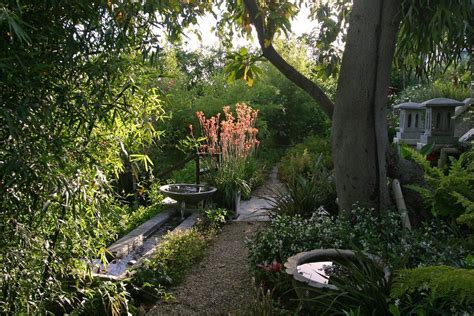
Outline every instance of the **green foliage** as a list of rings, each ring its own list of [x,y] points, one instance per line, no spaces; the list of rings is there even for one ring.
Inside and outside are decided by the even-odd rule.
[[[425,172],[424,177],[428,186],[426,187],[411,185],[407,187],[420,193],[424,201],[434,215],[450,219],[457,219],[459,223],[466,224],[473,228],[474,222],[469,221],[472,219],[474,199],[474,166],[473,151],[464,153],[457,159],[450,157],[450,167],[445,171],[436,167],[432,167],[421,154],[413,152],[411,157],[422,166]]]
[[[193,160],[186,163],[186,164],[183,168],[172,172],[169,178],[173,183],[195,183],[196,181],[196,162]]]
[[[197,225],[198,230],[208,235],[213,235],[220,231],[222,226],[226,223],[227,219],[231,216],[231,212],[226,209],[222,208],[213,208],[204,210],[204,213]]]
[[[254,285],[252,300],[249,305],[245,310],[243,314],[251,316],[275,316],[279,315],[284,316],[294,315],[294,313],[281,307],[280,302],[273,301],[274,290],[267,289],[262,285],[258,286],[258,287]]]
[[[125,283],[121,282],[103,281],[94,281],[86,287],[80,293],[82,297],[80,302],[74,310],[73,314],[80,315],[108,315],[117,316],[127,314],[134,310],[130,303],[130,294],[127,289]]]
[[[163,31],[177,35],[205,6],[196,7],[192,4],[162,3],[120,2],[100,1],[3,1],[0,7],[0,78],[0,98],[2,102],[0,109],[0,206],[2,213],[0,236],[3,241],[0,255],[2,294],[0,308],[1,314],[45,314],[52,308],[53,302],[70,301],[64,305],[76,305],[80,291],[85,291],[88,284],[80,281],[87,275],[87,268],[82,264],[81,258],[105,258],[105,247],[116,235],[121,228],[123,216],[128,217],[129,209],[121,205],[116,193],[120,174],[129,168],[136,180],[147,176],[151,165],[148,153],[160,135],[156,124],[164,118],[161,95],[155,87],[157,70],[143,62],[154,55],[152,46],[156,47],[156,27],[152,28],[149,22],[158,21]],[[159,18],[162,12],[167,18],[181,16],[183,25]],[[76,288],[70,286],[67,280],[77,280]]]
[[[162,263],[160,262],[153,262],[147,259],[139,268],[135,270],[127,287],[131,288],[130,292],[132,297],[139,302],[145,302],[154,303],[167,294],[166,288],[172,285],[173,281],[167,274]]]
[[[179,282],[184,276],[185,271],[196,263],[200,259],[204,256],[207,243],[206,238],[196,230],[192,229],[190,230],[183,230],[169,233],[164,236],[163,240],[151,261],[151,268],[154,264],[158,263],[162,264],[162,267],[165,274],[169,276],[174,283]]]
[[[260,79],[254,82],[252,88],[248,88],[243,80],[227,83],[223,68],[225,60],[220,52],[207,53],[196,51],[193,59],[183,59],[188,64],[177,64],[181,68],[186,68],[187,72],[179,71],[170,78],[160,78],[160,88],[167,93],[167,101],[164,107],[167,113],[173,113],[171,118],[159,126],[167,131],[163,139],[165,148],[168,153],[181,140],[187,137],[186,127],[190,125],[199,126],[195,114],[199,110],[210,116],[219,113],[223,106],[240,102],[245,102],[260,111],[256,126],[259,130],[258,136],[262,149],[268,145],[274,146],[299,142],[305,137],[311,134],[326,134],[331,122],[324,113],[305,92],[299,89],[287,79],[275,68],[267,63],[260,64],[262,72]],[[295,44],[286,42],[282,45],[284,54],[301,71],[309,73],[309,62],[301,49]],[[190,87],[188,82],[196,80],[187,77],[187,73],[192,69],[205,74],[204,79]],[[323,89],[334,97],[336,83],[335,79],[329,79],[322,82]],[[177,50],[176,56],[184,54],[181,50]],[[214,58],[212,66],[206,61]]]
[[[449,98],[461,101],[470,96],[468,85],[464,84],[455,84],[451,82],[446,80],[446,78],[442,78],[435,81],[431,84],[416,84],[408,87],[403,90],[395,96],[392,100],[392,104],[398,104],[409,101],[414,102],[423,102],[431,99],[440,97]]]
[[[458,200],[456,201],[461,204],[464,208],[464,213],[459,216],[456,220],[457,223],[461,225],[465,225],[470,228],[474,230],[474,201],[472,200],[467,199],[466,197],[462,195],[457,192],[453,192],[454,197]]]
[[[332,168],[331,148],[329,139],[316,136],[311,136],[306,138],[302,143],[296,145],[287,151],[281,160],[278,171],[278,175],[281,180],[287,183],[293,182],[297,175],[302,175],[311,174],[315,167],[316,157],[320,156],[318,164],[324,168]]]
[[[218,190],[214,196],[216,201],[222,206],[230,210],[233,210],[235,199],[235,193],[240,192],[242,199],[246,200],[250,199],[252,190],[254,189],[263,183],[265,178],[265,165],[257,160],[253,155],[251,155],[242,160],[234,160],[221,163],[218,169],[212,170],[204,176],[208,184],[217,188]]]
[[[272,222],[263,230],[258,232],[249,244],[249,256],[251,261],[255,266],[265,262],[270,262],[275,259],[279,262],[285,262],[287,258],[299,252],[322,248],[354,249],[379,256],[392,267],[412,267],[420,265],[439,264],[450,264],[464,267],[466,253],[458,233],[442,223],[434,221],[426,223],[419,230],[407,231],[402,228],[399,214],[393,213],[378,216],[377,220],[373,220],[376,216],[372,211],[360,208],[355,208],[350,217],[340,216],[333,218],[322,210],[313,214],[311,218],[304,219],[300,216],[276,216]]]
[[[225,224],[229,212],[225,209],[207,209],[199,220],[195,229],[169,232],[165,236],[157,251],[150,260],[146,260],[133,274],[127,286],[130,290],[131,295],[135,302],[155,303],[159,299],[168,296],[168,288],[180,282],[188,269],[203,257],[210,238],[220,231],[221,226]]]
[[[348,26],[348,19],[352,5],[351,1],[339,0],[326,1],[328,0],[314,3],[311,12],[311,16],[317,20],[320,24],[320,28],[318,32],[314,32],[302,35],[304,40],[308,46],[313,48],[311,51],[315,61],[316,61],[313,70],[319,78],[337,77],[341,64],[343,51],[337,42],[345,39],[343,34]]]
[[[287,184],[286,188],[281,191],[274,192],[273,197],[268,199],[270,203],[270,209],[276,214],[293,216],[297,214],[305,217],[309,217],[321,207],[337,213],[337,205],[335,205],[336,194],[335,187],[332,177],[332,173],[327,170],[323,164],[323,157],[321,153],[316,161],[311,163],[314,165],[304,172],[294,172]],[[302,155],[308,154],[306,149]],[[294,162],[294,155],[293,158],[292,162]]]
[[[122,215],[120,223],[120,230],[117,232],[118,236],[122,236],[126,234],[132,230],[153,217],[159,213],[166,209],[166,206],[159,204],[153,204],[149,206],[139,206],[134,209],[130,208],[129,211]]]
[[[248,87],[252,87],[255,79],[262,74],[262,70],[256,64],[256,62],[263,60],[262,56],[255,56],[252,54],[250,54],[246,48],[241,48],[238,52],[230,53],[226,56],[228,60],[224,69],[224,71],[228,76],[227,82],[230,83],[238,79],[244,79]]]
[[[318,315],[388,315],[388,305],[391,280],[385,274],[382,262],[377,262],[363,253],[358,252],[356,259],[342,258],[335,258],[333,262],[337,267],[339,273],[330,273],[329,279],[331,284],[337,287],[337,290],[331,290],[314,288],[308,289],[308,296],[310,297],[302,302],[314,313]]]
[[[474,308],[474,270],[460,269],[447,266],[431,266],[419,268],[402,270],[397,271],[391,290],[390,296],[399,301],[400,310],[405,314],[441,315],[470,313]]]
[[[249,178],[247,178],[246,167],[247,159],[244,160],[232,161],[222,163],[218,169],[209,173],[206,177],[208,184],[217,188],[216,199],[223,206],[232,211],[235,200],[235,193],[240,192],[242,197],[250,197],[251,189],[249,182]]]
[[[438,0],[434,1],[426,0],[413,2],[415,1],[402,0],[401,19],[402,23],[398,35],[396,54],[396,61],[409,70],[413,71],[419,76],[427,75],[428,71],[436,67],[449,65],[450,63],[459,61],[464,50],[469,51],[472,44],[469,40],[473,34],[473,30],[472,23],[469,23],[470,19],[470,12],[472,4],[467,0],[458,0],[454,1],[446,0]]]

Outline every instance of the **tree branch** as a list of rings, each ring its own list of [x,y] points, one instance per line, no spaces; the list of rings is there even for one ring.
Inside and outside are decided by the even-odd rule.
[[[306,92],[320,105],[327,115],[331,118],[334,110],[334,105],[327,95],[322,90],[319,86],[299,72],[285,60],[281,56],[275,49],[271,42],[271,38],[266,33],[263,14],[261,13],[255,0],[244,0],[245,7],[247,8],[252,24],[254,25],[258,35],[258,39],[264,56],[288,79]]]

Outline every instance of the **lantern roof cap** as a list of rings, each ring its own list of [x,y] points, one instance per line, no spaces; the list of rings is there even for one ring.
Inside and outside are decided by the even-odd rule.
[[[398,104],[393,107],[396,109],[406,109],[421,110],[423,106],[421,105],[423,104],[412,102],[407,102],[399,104]]]
[[[447,98],[435,98],[422,102],[421,104],[425,107],[454,107],[466,105],[464,103],[459,101]]]

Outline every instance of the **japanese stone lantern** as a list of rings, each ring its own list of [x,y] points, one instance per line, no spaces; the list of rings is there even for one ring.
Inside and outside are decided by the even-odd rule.
[[[394,143],[407,144],[412,145],[416,145],[420,141],[420,137],[424,132],[424,117],[425,109],[421,104],[412,102],[407,102],[396,105],[394,108],[400,110],[399,126],[399,130],[393,140]]]
[[[417,148],[420,148],[427,144],[435,143],[439,147],[448,147],[457,144],[457,139],[454,135],[455,126],[454,121],[455,108],[464,105],[464,103],[455,100],[444,98],[435,98],[422,103],[425,109],[425,133],[420,137],[420,141],[417,145]]]

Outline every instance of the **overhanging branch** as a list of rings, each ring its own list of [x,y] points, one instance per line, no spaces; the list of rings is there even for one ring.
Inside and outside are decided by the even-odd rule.
[[[334,108],[334,104],[332,102],[319,86],[299,72],[285,60],[281,56],[275,49],[272,44],[269,37],[266,33],[263,14],[261,13],[255,0],[244,0],[244,4],[247,9],[252,23],[256,29],[260,46],[264,55],[284,76],[306,92],[318,103],[330,118],[332,118]]]

